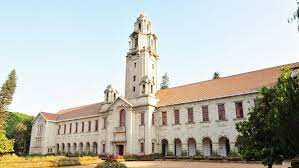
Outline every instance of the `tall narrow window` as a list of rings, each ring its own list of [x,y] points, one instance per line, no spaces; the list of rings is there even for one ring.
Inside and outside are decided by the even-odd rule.
[[[138,37],[136,37],[135,40],[135,48],[139,47],[138,46]]]
[[[133,77],[133,81],[136,81],[136,76],[134,75]]]
[[[142,88],[142,93],[145,93],[145,85],[143,83]]]
[[[105,116],[103,119],[103,129],[106,129],[107,127],[107,118]]]
[[[98,129],[98,120],[95,120],[95,130],[97,133]]]
[[[167,112],[165,111],[163,112],[162,113],[162,125],[167,125]]]
[[[224,104],[218,104],[218,110],[219,120],[226,120],[225,113],[225,108]]]
[[[88,132],[91,132],[91,121],[88,121]]]
[[[57,135],[61,135],[60,134],[61,125],[58,126]]]
[[[153,85],[151,85],[151,94],[153,94]]]
[[[194,108],[188,108],[188,123],[194,123],[193,109]]]
[[[155,153],[155,143],[152,143],[152,153]]]
[[[140,143],[141,147],[140,145],[140,149],[141,153],[144,153],[144,143]]]
[[[203,122],[205,122],[209,121],[209,115],[208,106],[203,106],[202,108],[202,112]]]
[[[72,123],[70,123],[69,132],[71,135],[72,131]]]
[[[155,113],[152,113],[152,124],[154,127],[155,123]]]
[[[104,153],[106,153],[105,147],[105,144],[103,144],[102,147],[102,153],[106,154]]]
[[[133,87],[133,91],[134,93],[136,89],[137,88]]]
[[[82,122],[81,125],[81,132],[84,132],[84,122]]]
[[[66,134],[66,124],[64,124],[64,134]]]
[[[125,111],[123,108],[120,112],[120,127],[124,127],[126,123],[125,122],[126,118],[125,114],[126,116]]]
[[[107,92],[106,95],[106,101],[110,100],[109,99],[109,92]]]
[[[244,117],[243,112],[243,107],[242,102],[237,102],[235,103],[236,113],[236,117],[239,118],[243,118]]]
[[[134,66],[135,69],[137,67],[137,63],[135,61]]]
[[[140,120],[141,118],[140,125],[144,126],[145,125],[144,120],[144,114],[145,116],[144,112],[139,113],[141,114],[141,116]]]
[[[180,124],[179,111],[180,110],[174,110],[174,124]]]
[[[75,126],[75,133],[78,133],[78,123],[76,121]]]

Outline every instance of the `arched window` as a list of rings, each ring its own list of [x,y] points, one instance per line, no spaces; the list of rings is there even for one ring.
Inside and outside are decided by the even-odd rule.
[[[120,127],[124,127],[126,124],[125,119],[126,121],[126,116],[125,111],[123,108],[120,112]]]

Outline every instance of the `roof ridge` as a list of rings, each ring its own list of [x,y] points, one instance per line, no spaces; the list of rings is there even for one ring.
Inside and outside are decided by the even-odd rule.
[[[73,111],[71,110],[74,110],[90,106],[98,104],[103,104],[103,102],[96,102],[98,103],[94,103],[83,105],[78,106],[74,107],[61,110],[60,110],[56,113],[54,114],[62,115],[60,114],[65,114],[71,112]]]
[[[211,79],[197,82],[193,82],[188,84],[185,84],[169,88],[161,90],[158,90],[158,92],[163,91],[170,90],[178,88],[183,87],[194,85],[207,82],[212,81],[217,81],[237,76],[251,73],[262,71],[274,69],[285,66],[291,65],[298,64],[299,62],[295,62],[293,63],[292,63],[280,65],[275,66],[261,69],[245,72],[237,74],[227,76],[219,78],[220,79]]]

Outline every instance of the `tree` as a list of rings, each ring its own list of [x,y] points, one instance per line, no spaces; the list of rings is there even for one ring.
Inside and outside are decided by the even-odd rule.
[[[6,137],[4,128],[5,120],[5,115],[8,107],[11,103],[13,98],[13,95],[15,91],[16,85],[16,71],[14,70],[12,70],[8,76],[8,78],[4,83],[1,88],[0,93],[0,154],[11,152],[13,151],[13,147],[14,141],[12,140],[10,140]]]
[[[213,75],[213,78],[211,79],[220,79],[220,75],[219,72],[215,72]]]
[[[249,112],[249,120],[236,124],[236,128],[240,134],[237,139],[236,145],[239,149],[239,151],[243,158],[247,160],[262,160],[264,165],[266,165],[271,168],[274,162],[280,162],[284,159],[292,159],[299,150],[299,107],[299,80],[291,78],[290,68],[283,68],[282,73],[276,85],[270,88],[265,87],[259,90],[260,97],[256,101],[255,107]]]
[[[28,154],[29,150],[30,142],[31,131],[32,127],[33,117],[22,113],[14,112],[7,112],[5,129],[7,138],[16,140],[15,141],[14,148],[14,152],[21,155]]]
[[[14,70],[12,70],[9,75],[8,78],[2,86],[0,92],[0,130],[2,130],[4,129],[5,119],[5,112],[6,112],[9,105],[11,104],[15,90],[16,86],[16,71]]]
[[[162,77],[162,81],[160,85],[161,89],[165,89],[169,88],[169,82],[170,80],[167,73],[165,73]]]
[[[297,0],[298,9],[295,11],[292,17],[288,19],[288,22],[291,23],[297,20],[298,30],[299,32],[299,0]]]

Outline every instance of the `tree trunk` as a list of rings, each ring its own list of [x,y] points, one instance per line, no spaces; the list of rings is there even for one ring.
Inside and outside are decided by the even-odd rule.
[[[268,164],[268,168],[272,168],[273,164]]]

